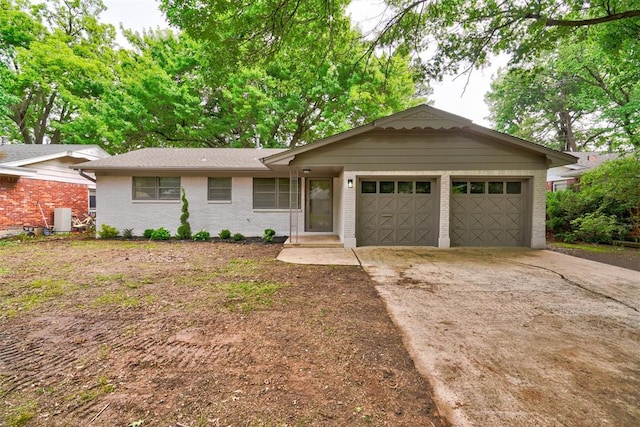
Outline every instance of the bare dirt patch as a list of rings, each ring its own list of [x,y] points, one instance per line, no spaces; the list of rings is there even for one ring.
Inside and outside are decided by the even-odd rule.
[[[164,243],[50,239],[38,242],[1,244],[0,250],[0,425],[58,426],[67,425],[102,425],[125,426],[143,420],[142,426],[161,425],[187,426],[270,425],[368,425],[445,426],[432,401],[430,387],[417,372],[369,277],[361,268],[293,265],[275,261],[281,245],[205,243]]]

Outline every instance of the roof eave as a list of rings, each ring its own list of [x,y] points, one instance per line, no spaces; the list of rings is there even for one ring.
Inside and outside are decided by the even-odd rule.
[[[545,155],[548,161],[548,167],[556,167],[575,163],[579,160],[574,156],[535,143],[510,135],[506,134],[478,125],[473,124],[466,128],[466,129],[471,132],[502,140],[533,152]]]
[[[0,176],[16,176],[20,177],[25,176],[32,176],[37,175],[38,172],[35,170],[26,168],[6,166],[4,165],[0,167]]]
[[[28,158],[11,162],[4,163],[3,165],[10,166],[14,166],[19,167],[32,164],[39,163],[66,157],[78,159],[84,159],[88,161],[97,160],[103,158],[98,156],[88,154],[81,152],[71,150],[69,151],[60,152],[47,155]]]

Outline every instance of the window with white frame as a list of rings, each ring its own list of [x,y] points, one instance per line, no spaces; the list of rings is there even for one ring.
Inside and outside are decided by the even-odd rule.
[[[296,191],[296,188],[291,188],[291,183],[289,178],[254,178],[253,183],[253,209],[290,209],[290,198],[294,199],[292,209],[297,209],[299,205],[300,195],[300,179],[297,180],[297,186],[294,181],[294,187],[297,187],[297,193],[290,197],[290,191]]]
[[[133,177],[133,200],[178,200],[180,197],[180,177]]]

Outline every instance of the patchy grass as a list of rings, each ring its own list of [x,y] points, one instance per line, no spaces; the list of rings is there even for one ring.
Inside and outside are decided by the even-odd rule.
[[[30,402],[12,407],[9,407],[8,411],[8,415],[5,421],[7,427],[19,427],[26,426],[37,414],[37,406],[35,402]]]
[[[559,242],[555,242],[551,245],[558,247],[568,249],[577,249],[589,252],[596,253],[606,253],[624,251],[624,247],[602,245],[583,243],[571,243]]]
[[[4,317],[11,317],[21,312],[27,312],[47,302],[51,301],[64,295],[68,295],[77,289],[77,285],[68,282],[64,280],[47,278],[45,279],[36,279],[24,285],[5,288],[4,292],[0,296],[0,309],[4,313]]]
[[[130,295],[122,290],[114,292],[107,292],[96,298],[92,301],[91,306],[95,308],[110,306],[118,306],[122,308],[132,308],[140,306],[143,303],[150,303],[154,301],[155,297],[152,295],[147,295],[142,298],[138,296]]]
[[[225,306],[232,310],[239,310],[244,312],[248,312],[266,308],[270,306],[273,302],[273,296],[277,290],[282,288],[286,285],[282,284],[267,282],[258,282],[250,281],[248,282],[238,282],[219,284],[218,288],[224,291],[226,297]]]
[[[106,376],[100,376],[96,381],[96,382],[86,388],[79,393],[75,395],[68,396],[67,400],[75,402],[77,404],[82,404],[93,401],[104,395],[112,393],[115,391],[115,386],[110,382]]]

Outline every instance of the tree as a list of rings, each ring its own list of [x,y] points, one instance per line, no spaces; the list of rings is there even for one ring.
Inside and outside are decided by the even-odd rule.
[[[555,45],[557,41],[579,33],[584,34],[588,28],[615,22],[623,22],[627,25],[637,26],[640,21],[640,0],[501,0],[386,0],[388,7],[382,21],[374,31],[370,53],[377,47],[390,46],[417,53],[433,52],[424,65],[425,72],[438,79],[446,72],[458,72],[461,66],[467,68],[484,65],[492,54],[507,53],[517,61],[530,57]],[[329,28],[345,7],[347,0],[310,0],[303,2],[296,0],[269,0],[262,2],[249,2],[229,8],[228,3],[218,0],[206,0],[195,2],[186,2],[175,0],[163,0],[161,4],[170,21],[200,38],[206,38],[216,45],[234,45],[231,52],[232,63],[268,56],[296,38],[302,28],[319,24]],[[221,31],[212,31],[213,26]]]
[[[109,64],[114,33],[114,27],[98,23],[97,16],[105,7],[100,0],[55,0],[43,5],[31,6],[28,2],[20,0],[2,0],[2,10],[0,14],[0,52],[2,80],[0,84],[0,102],[3,115],[0,119],[1,128],[12,138],[27,143],[41,144],[47,141],[58,144],[65,138],[68,125],[99,97],[111,80]]]
[[[149,31],[142,34],[125,32],[132,49],[118,51],[113,67],[115,80],[98,102],[94,103],[84,125],[77,121],[78,126],[86,126],[86,133],[103,142],[113,154],[143,147],[183,146],[188,147],[208,146],[214,141],[211,126],[212,119],[204,109],[204,100],[211,91],[201,75],[206,68],[201,57],[200,45],[188,37],[176,34],[169,30],[159,31]]]
[[[181,225],[177,228],[177,238],[184,240],[188,240],[192,238],[192,233],[190,224],[188,220],[189,216],[188,206],[189,206],[184,188],[181,188],[181,199],[182,203],[180,221]]]
[[[491,109],[491,119],[499,130],[567,151],[602,149],[613,150],[625,150],[640,146],[638,123],[640,119],[640,58],[638,51],[640,43],[625,26],[617,23],[591,30],[588,37],[581,39],[572,38],[570,43],[562,44],[525,64],[502,72],[493,82],[486,99]]]
[[[164,6],[171,20],[203,44],[208,60],[207,82],[213,90],[207,100],[207,111],[214,119],[216,146],[296,146],[365,123],[383,115],[398,111],[420,102],[415,97],[417,77],[410,65],[408,56],[393,52],[387,55],[377,55],[368,63],[361,61],[368,48],[345,14],[346,0],[326,3],[320,9],[318,1],[292,3],[272,1],[241,4],[212,1],[194,3],[164,2]]]

